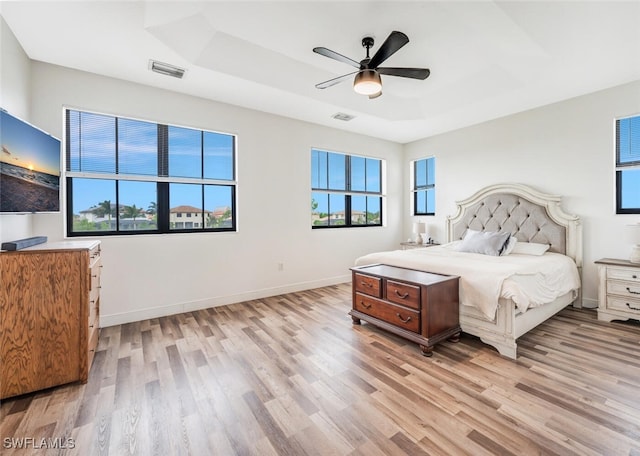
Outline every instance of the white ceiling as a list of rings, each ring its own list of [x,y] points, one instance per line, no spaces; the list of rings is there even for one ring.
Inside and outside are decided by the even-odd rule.
[[[127,80],[403,143],[640,79],[640,0],[623,2],[483,1],[383,1],[262,1],[252,2],[230,1],[83,1],[0,2],[0,12],[31,59]],[[358,61],[366,56],[360,40],[365,36],[375,37],[374,53],[393,29],[406,33],[411,41],[382,66],[429,67],[432,76],[422,81],[383,75],[383,96],[372,100],[353,91],[350,80],[323,90],[315,89],[315,84],[352,71],[352,67],[312,52],[313,48],[321,45]],[[148,68],[150,58],[188,69],[182,81],[153,73]],[[337,111],[353,115],[356,119],[346,122],[331,118]]]

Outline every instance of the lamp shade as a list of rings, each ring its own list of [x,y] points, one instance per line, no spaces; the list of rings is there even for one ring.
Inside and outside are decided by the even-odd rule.
[[[423,222],[414,222],[413,225],[413,231],[414,235],[413,242],[417,243],[418,244],[423,244],[424,242],[424,238],[423,240],[422,234],[426,232],[426,224]]]
[[[382,85],[380,76],[377,71],[369,69],[365,69],[357,73],[355,77],[353,86],[355,91],[360,94],[367,95],[373,95],[378,94],[381,90]]]

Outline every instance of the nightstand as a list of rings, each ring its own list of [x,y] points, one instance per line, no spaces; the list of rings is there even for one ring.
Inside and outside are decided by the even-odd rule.
[[[598,265],[599,289],[598,320],[606,321],[635,319],[640,321],[640,264],[621,259],[603,258],[594,263]]]
[[[414,242],[401,242],[400,244],[403,250],[413,249],[418,248],[424,248],[436,246],[441,244],[436,243],[426,244],[421,244]]]

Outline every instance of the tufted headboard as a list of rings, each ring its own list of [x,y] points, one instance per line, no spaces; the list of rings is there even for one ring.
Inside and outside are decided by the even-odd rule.
[[[549,251],[566,254],[574,259],[580,268],[582,261],[582,240],[580,219],[576,216],[565,213],[560,206],[561,197],[542,193],[522,184],[498,184],[484,188],[465,200],[457,201],[457,213],[447,218],[447,232],[449,241],[461,239],[469,228],[478,231],[508,231],[521,242],[531,242],[551,245]]]

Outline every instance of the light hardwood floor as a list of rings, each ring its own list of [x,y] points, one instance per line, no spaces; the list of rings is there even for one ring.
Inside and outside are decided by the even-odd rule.
[[[65,386],[4,401],[0,407],[2,455],[18,454],[127,455],[413,455],[521,455],[525,454],[590,455],[640,455],[640,325],[636,322],[597,322],[594,311],[569,308],[521,338],[518,361],[508,360],[475,338],[463,334],[460,343],[443,342],[435,347],[433,358],[422,357],[418,346],[369,325],[353,326],[350,317],[350,285],[346,284],[101,329],[98,351],[87,384]],[[75,448],[48,450],[34,448],[49,443]],[[11,449],[21,439],[28,439],[29,451]]]

